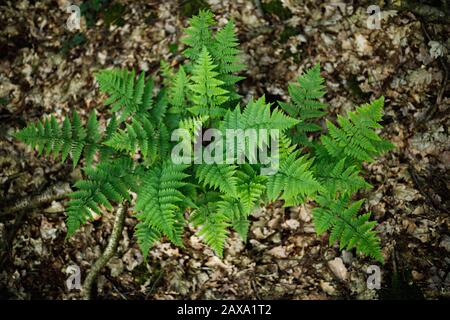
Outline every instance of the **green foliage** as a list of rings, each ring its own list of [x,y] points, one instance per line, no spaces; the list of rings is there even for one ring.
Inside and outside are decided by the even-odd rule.
[[[142,179],[136,203],[135,210],[140,211],[137,217],[140,222],[166,235],[170,240],[176,244],[181,244],[180,234],[176,232],[175,226],[178,224],[184,225],[184,217],[176,214],[183,209],[183,203],[184,195],[178,190],[186,184],[183,181],[188,175],[182,172],[187,166],[173,164],[170,162],[165,162],[159,164],[146,172]]]
[[[292,17],[292,12],[287,8],[285,8],[280,0],[270,0],[272,1],[261,2],[262,10],[267,14],[273,14],[277,16],[282,20],[286,20]]]
[[[151,108],[153,103],[152,99],[153,81],[149,81],[145,84],[145,74],[142,72],[136,81],[135,71],[129,72],[126,70],[105,70],[98,73],[96,78],[100,86],[100,90],[108,94],[109,98],[105,101],[105,105],[111,105],[111,112],[121,111],[119,122],[123,121],[134,114],[144,112]]]
[[[206,243],[221,257],[223,251],[225,240],[228,235],[228,231],[227,229],[228,225],[226,216],[217,210],[218,208],[218,203],[210,202],[199,208],[194,211],[191,216],[190,220],[193,224],[195,226],[200,228],[198,235],[203,238]]]
[[[213,44],[213,40],[212,33],[210,28],[216,23],[213,18],[213,14],[209,11],[200,10],[199,14],[189,19],[190,26],[185,30],[186,36],[182,39],[182,43],[186,44],[188,47],[184,51],[184,55],[192,61],[195,62],[199,58],[202,51],[205,46],[209,53],[210,52]]]
[[[147,258],[149,250],[161,237],[161,233],[156,229],[144,223],[140,223],[136,226],[135,231],[135,235],[137,239],[138,244],[143,254],[145,260]]]
[[[393,145],[383,140],[374,130],[382,127],[379,123],[382,118],[382,110],[384,103],[384,98],[382,97],[369,104],[365,104],[357,108],[355,112],[349,112],[348,118],[338,115],[338,121],[339,127],[335,126],[331,121],[327,121],[327,126],[330,134],[322,137],[322,142],[330,155],[336,158],[348,157],[355,161],[363,161],[372,162],[376,156],[388,150],[392,149]]]
[[[194,105],[193,107],[189,108],[189,111],[195,115],[208,116],[212,118],[217,118],[224,115],[225,111],[221,106],[228,99],[226,95],[227,91],[219,86],[225,83],[217,79],[218,73],[214,70],[217,66],[213,64],[211,56],[205,46],[204,46],[199,56],[198,61],[194,66],[192,70],[192,74],[191,78],[192,82],[189,86],[189,88],[192,93],[191,100]]]
[[[76,166],[83,152],[88,165],[92,162],[95,153],[100,147],[99,143],[101,138],[99,133],[97,120],[94,112],[91,113],[86,128],[81,125],[81,121],[79,115],[75,112],[71,121],[67,117],[61,126],[58,124],[56,118],[53,116],[43,122],[39,121],[35,124],[31,124],[16,134],[17,138],[28,144],[33,148],[37,147],[39,156],[45,150],[46,155],[52,154],[55,156],[61,154],[63,163],[70,154],[73,161],[73,166]]]
[[[83,168],[87,179],[77,181],[74,185],[78,190],[70,194],[71,201],[69,201],[67,211],[68,216],[67,221],[68,237],[74,234],[81,224],[92,218],[92,212],[100,215],[102,211],[101,206],[111,211],[112,207],[111,201],[118,203],[131,199],[128,191],[136,191],[136,179],[133,162],[128,158],[120,158],[98,164],[96,168],[90,167]]]
[[[96,76],[100,91],[108,97],[104,105],[110,105],[111,116],[104,130],[100,130],[100,123],[92,112],[84,127],[77,113],[59,125],[55,117],[29,125],[16,134],[17,138],[46,154],[61,155],[64,161],[70,154],[75,167],[83,156],[85,178],[75,184],[76,191],[71,194],[67,210],[68,237],[93,217],[93,213],[99,214],[125,201],[131,202],[138,223],[135,229],[137,241],[145,257],[153,245],[163,237],[182,248],[184,228],[188,220],[197,230],[197,235],[219,255],[223,255],[230,229],[235,231],[246,241],[250,224],[249,217],[257,206],[267,202],[282,201],[286,207],[307,202],[316,204],[313,213],[317,233],[330,232],[330,244],[339,241],[341,248],[354,249],[382,262],[380,240],[376,234],[374,221],[369,221],[370,213],[359,214],[364,200],[355,200],[358,191],[371,187],[361,175],[364,162],[370,162],[393,146],[376,133],[381,127],[383,97],[362,106],[344,116],[339,115],[335,124],[329,119],[326,123],[328,132],[321,135],[321,117],[325,115],[326,107],[322,100],[325,93],[324,81],[318,64],[297,79],[296,84],[289,84],[290,103],[279,102],[280,109],[266,102],[265,97],[250,100],[247,105],[241,107],[235,85],[241,78],[238,74],[244,67],[239,58],[240,53],[232,21],[214,33],[211,27],[215,24],[212,13],[200,10],[199,16],[192,17],[184,38],[186,63],[174,68],[165,62],[161,63],[163,80],[155,98],[153,80],[146,78],[145,74],[113,69],[100,71]],[[187,156],[194,163],[180,164],[170,155],[175,143],[171,139],[171,131],[179,128],[186,129],[190,138],[178,143],[184,147],[194,149],[204,130],[214,128],[226,137],[202,143],[207,150],[230,151],[228,143],[232,140],[237,142],[223,163],[196,162],[199,158],[197,154]],[[257,157],[257,151],[280,151],[271,158],[276,169],[269,175],[261,174],[267,163]],[[247,131],[259,132],[265,129],[252,144],[252,137]],[[228,138],[226,134],[231,128],[240,134]]]
[[[211,52],[215,62],[218,66],[219,80],[223,81],[224,87],[229,93],[230,100],[235,100],[241,98],[235,91],[235,84],[245,77],[235,75],[244,70],[245,66],[240,59],[241,52],[238,48],[239,43],[237,37],[234,32],[234,25],[233,21],[229,21],[223,29],[219,30],[216,34],[215,40],[213,43]]]
[[[269,177],[267,185],[267,193],[270,200],[276,200],[281,194],[281,198],[285,200],[286,205],[296,205],[304,202],[304,199],[313,197],[322,187],[314,177],[312,171],[310,170],[311,162],[307,160],[305,156],[298,158],[296,151],[280,161],[280,167],[277,173]]]
[[[291,136],[294,143],[307,146],[312,146],[307,135],[310,132],[316,132],[321,130],[321,127],[314,122],[319,118],[326,114],[324,111],[327,106],[319,100],[324,96],[325,92],[323,84],[324,80],[320,75],[320,65],[316,64],[313,68],[308,71],[302,76],[298,77],[297,83],[290,83],[288,89],[291,99],[291,103],[278,102],[284,111],[293,117],[299,119],[299,123],[297,125],[291,132]]]
[[[73,48],[80,47],[82,45],[87,43],[87,39],[86,35],[82,32],[78,32],[68,37],[67,39],[62,42],[60,51],[64,54],[68,54]]]
[[[373,229],[376,223],[375,221],[369,221],[370,212],[358,216],[358,212],[364,200],[357,201],[350,204],[348,198],[330,199],[323,197],[318,197],[316,200],[321,207],[313,209],[313,214],[316,230],[319,235],[326,231],[330,230],[329,242],[332,244],[336,241],[340,241],[340,249],[348,248],[346,249],[356,248],[357,251],[373,257],[379,261],[383,261],[380,246],[380,240]]]

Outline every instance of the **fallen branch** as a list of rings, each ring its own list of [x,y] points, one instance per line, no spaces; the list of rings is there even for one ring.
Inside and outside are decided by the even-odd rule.
[[[118,209],[115,218],[112,232],[111,234],[106,248],[102,255],[97,259],[91,269],[87,275],[83,284],[82,291],[82,295],[84,300],[90,300],[92,297],[92,288],[95,281],[98,275],[101,270],[108,262],[112,258],[116,252],[121,235],[123,230],[126,213],[128,209],[128,205],[121,205]]]
[[[7,215],[17,212],[22,210],[35,208],[40,206],[46,203],[49,203],[55,200],[59,200],[65,198],[68,193],[72,192],[70,185],[66,182],[61,183],[57,183],[47,188],[44,192],[37,195],[33,195],[27,196],[15,202],[14,204],[1,209],[0,216]]]

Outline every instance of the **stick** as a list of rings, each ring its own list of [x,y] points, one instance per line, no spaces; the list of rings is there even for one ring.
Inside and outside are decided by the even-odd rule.
[[[34,208],[38,207],[43,204],[51,202],[55,200],[59,200],[64,198],[72,191],[69,184],[66,182],[62,183],[57,183],[53,185],[48,188],[42,193],[37,195],[33,195],[27,196],[19,200],[12,205],[1,209],[0,216],[7,215],[17,212],[21,210]]]
[[[92,289],[94,282],[97,278],[98,275],[101,270],[115,254],[117,249],[124,225],[125,218],[128,207],[127,205],[120,205],[117,212],[114,222],[113,229],[111,234],[106,248],[102,255],[97,259],[88,274],[83,284],[82,291],[82,295],[84,300],[92,300]]]

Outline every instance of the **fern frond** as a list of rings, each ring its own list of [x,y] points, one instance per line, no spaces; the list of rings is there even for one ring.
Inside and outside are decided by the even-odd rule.
[[[277,129],[281,131],[285,130],[293,126],[299,121],[286,115],[281,111],[275,108],[272,112],[270,108],[270,103],[266,104],[265,100],[265,96],[264,96],[255,101],[251,100],[247,105],[244,110],[242,114],[243,122],[242,121],[243,126],[242,129]]]
[[[195,173],[197,179],[206,187],[210,187],[214,189],[218,189],[225,194],[236,196],[237,192],[236,186],[237,182],[237,178],[235,177],[236,169],[236,165],[220,164],[213,163],[211,164],[200,164],[196,166]]]
[[[281,111],[277,109],[271,110],[270,103],[266,104],[264,96],[255,101],[251,99],[242,113],[238,105],[233,111],[230,110],[226,113],[220,127],[222,131],[229,129],[235,130],[240,129],[244,130],[253,129],[257,130],[262,129],[268,130],[273,129],[277,129],[281,131],[288,129],[298,123],[298,120],[292,118],[286,115]]]
[[[111,70],[103,70],[96,75],[96,78],[100,86],[100,90],[108,94],[109,98],[105,101],[104,105],[112,105],[111,112],[121,111],[119,122],[123,122],[126,118],[139,110],[144,110],[151,107],[152,90],[153,86],[151,82],[145,84],[145,73],[143,72],[140,74],[137,80],[135,79],[136,75],[134,70],[130,72],[126,70],[119,70],[113,69]]]
[[[247,240],[248,230],[250,224],[248,220],[248,215],[252,212],[247,209],[242,202],[235,198],[227,196],[223,196],[221,200],[217,202],[217,213],[226,218],[227,223],[229,221],[234,230],[238,233],[244,242]]]
[[[331,231],[329,240],[331,244],[339,240],[341,249],[348,248],[346,249],[356,248],[357,251],[372,257],[381,262],[383,262],[380,245],[380,240],[373,229],[376,223],[375,221],[369,221],[370,213],[359,215],[357,214],[364,200],[360,200],[353,203],[349,204],[348,198],[331,199],[327,197],[318,197],[317,201],[321,207],[313,209],[313,217],[317,233],[321,234],[326,231]]]
[[[267,184],[267,194],[270,200],[275,200],[279,197],[285,200],[285,205],[297,205],[303,202],[304,198],[313,196],[314,195],[323,188],[313,175],[312,171],[310,170],[311,162],[304,156],[297,159],[297,153],[293,153],[281,160],[279,170],[273,175],[269,176]]]
[[[220,87],[224,83],[216,78],[220,74],[215,70],[217,66],[213,64],[212,59],[206,47],[203,47],[197,62],[193,67],[191,79],[192,83],[188,86],[192,92],[191,99],[194,105],[194,106],[188,109],[195,115],[207,115],[213,118],[221,117],[225,113],[225,109],[221,108],[221,105],[228,100],[227,91]]]
[[[176,165],[166,161],[165,163],[159,164],[146,172],[142,179],[142,183],[138,192],[135,209],[140,212],[137,216],[139,221],[148,225],[163,233],[172,241],[176,239],[176,235],[174,231],[174,227],[178,216],[176,212],[180,210],[180,204],[185,196],[178,190],[186,184],[182,180],[189,175],[182,172],[187,167],[183,165]]]
[[[110,139],[104,142],[104,144],[118,151],[124,151],[133,156],[136,152],[140,151],[145,160],[146,160],[150,163],[155,160],[157,151],[156,134],[156,129],[149,119],[144,117],[139,120],[133,118],[131,124],[126,124],[126,129],[121,129],[114,133]]]
[[[175,74],[175,73],[172,66],[166,61],[165,60],[161,60],[160,63],[160,71],[163,78],[163,83],[166,87],[170,87],[173,81]]]
[[[71,199],[68,204],[67,213],[67,237],[72,236],[77,229],[89,219],[92,218],[92,211],[100,215],[102,211],[100,205],[110,210],[112,209],[111,201],[119,203],[125,200],[131,200],[129,193],[130,190],[136,190],[136,185],[133,164],[130,158],[120,158],[109,162],[102,162],[95,168],[91,167],[83,168],[88,179],[77,181],[74,186],[78,190],[70,194]]]
[[[267,177],[257,175],[256,171],[249,164],[245,164],[240,166],[236,173],[237,183],[237,193],[241,203],[243,211],[246,215],[250,214],[263,194],[266,187]]]
[[[138,223],[135,228],[134,234],[137,238],[137,242],[145,260],[147,259],[148,253],[151,247],[161,238],[161,234],[159,231],[144,223]]]
[[[330,134],[321,137],[322,143],[332,157],[339,158],[346,156],[353,159],[358,163],[362,161],[372,162],[376,156],[384,152],[393,148],[392,144],[382,139],[374,130],[382,126],[377,122],[381,121],[384,98],[382,97],[370,103],[359,107],[353,112],[349,112],[348,117],[339,116],[337,121],[340,127],[334,125],[331,121],[327,121],[327,126]]]
[[[72,122],[66,117],[61,127],[58,124],[55,117],[53,116],[43,122],[39,121],[35,124],[31,124],[16,133],[15,137],[34,148],[37,147],[39,156],[44,151],[48,156],[51,152],[54,156],[61,155],[64,162],[70,153],[73,163],[74,168],[78,163],[83,151],[88,165],[91,164],[95,153],[100,147],[99,143],[100,139],[100,135],[98,131],[98,125],[95,114],[91,112],[86,129],[81,125],[81,121],[77,113],[74,111]]]
[[[156,102],[153,107],[154,108],[150,109],[146,116],[148,116],[151,121],[157,126],[164,121],[167,111],[169,103],[169,99],[168,94],[166,89],[161,89],[158,94],[156,98]]]
[[[187,75],[182,66],[181,65],[173,80],[172,86],[170,88],[170,102],[173,107],[171,110],[172,113],[184,113],[185,111],[186,103],[188,95],[188,91],[189,79]]]
[[[311,145],[308,139],[307,133],[321,130],[321,127],[313,122],[317,119],[325,115],[326,104],[319,101],[325,94],[325,87],[323,84],[324,80],[320,75],[320,65],[318,62],[314,67],[310,69],[303,75],[297,78],[297,83],[290,83],[288,87],[288,91],[291,98],[291,103],[278,102],[283,110],[293,117],[299,119],[299,122],[296,126],[292,136],[294,143],[299,143],[307,146]]]
[[[336,195],[336,193],[349,196],[357,192],[362,189],[368,189],[372,187],[369,183],[366,182],[362,176],[360,176],[360,171],[357,166],[346,164],[346,158],[344,158],[335,163],[329,159],[325,159],[313,168],[318,181],[323,185],[327,193],[332,196]]]
[[[215,25],[215,21],[211,12],[206,10],[200,10],[198,15],[193,17],[188,21],[190,26],[185,30],[186,36],[180,40],[189,47],[184,50],[183,54],[192,61],[198,60],[204,47],[208,49],[212,49],[213,40],[211,31],[211,27]]]
[[[229,233],[227,229],[229,224],[225,215],[218,212],[217,209],[217,203],[212,203],[210,202],[197,209],[191,214],[190,219],[194,226],[200,228],[197,233],[202,240],[213,249],[218,256],[222,258],[225,241]]]
[[[241,61],[240,55],[242,54],[238,47],[239,43],[236,35],[234,32],[234,23],[230,20],[224,27],[216,33],[215,40],[213,44],[213,48],[211,51],[214,61],[218,66],[217,70],[220,74],[218,78],[224,82],[224,87],[229,93],[231,101],[240,98],[235,89],[235,84],[245,78],[243,77],[235,75],[245,68],[245,66]]]

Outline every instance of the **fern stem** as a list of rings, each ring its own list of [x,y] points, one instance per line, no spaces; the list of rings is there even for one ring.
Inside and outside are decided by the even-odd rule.
[[[92,288],[95,281],[98,275],[101,270],[108,262],[112,258],[116,252],[119,242],[124,226],[125,217],[128,209],[128,204],[124,204],[119,206],[115,218],[112,232],[110,237],[106,248],[102,255],[97,259],[88,274],[83,284],[82,290],[83,300],[90,300],[92,297]]]

